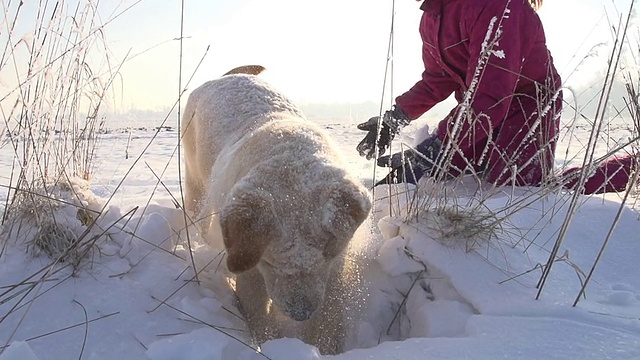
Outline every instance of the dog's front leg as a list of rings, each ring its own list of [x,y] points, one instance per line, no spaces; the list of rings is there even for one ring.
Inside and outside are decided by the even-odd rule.
[[[275,316],[269,314],[269,299],[263,277],[255,266],[254,268],[236,276],[236,292],[240,304],[240,308],[244,315],[252,337],[258,345],[268,340],[281,337],[279,326]]]

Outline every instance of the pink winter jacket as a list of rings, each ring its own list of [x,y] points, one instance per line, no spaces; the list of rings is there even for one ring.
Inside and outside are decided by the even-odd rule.
[[[537,156],[540,147],[547,146],[544,141],[538,141],[536,145],[523,150],[526,145],[508,143],[528,141],[531,137],[520,134],[537,119],[539,129],[543,129],[545,141],[551,144],[546,158],[533,165],[526,159],[516,165],[520,166],[518,183],[534,185],[540,182],[543,175],[542,167],[552,167],[555,138],[557,131],[557,116],[549,115],[543,118],[540,126],[540,117],[536,116],[541,104],[554,102],[551,108],[556,112],[561,111],[561,96],[557,97],[561,82],[545,43],[546,39],[539,17],[526,0],[425,0],[420,9],[424,10],[419,29],[423,44],[422,55],[425,68],[421,79],[407,92],[396,98],[396,103],[411,121],[417,118],[453,93],[460,104],[463,100],[465,93],[474,82],[474,76],[490,28],[489,41],[497,37],[497,43],[492,47],[487,61],[475,83],[471,106],[476,121],[462,123],[461,135],[456,141],[466,160],[458,156],[453,163],[461,170],[470,163],[478,170],[489,170],[489,166],[497,168],[488,180],[500,183],[513,175],[503,168],[516,168],[505,159],[503,152],[513,155],[514,151],[526,152],[525,157]],[[438,124],[438,136],[445,144],[452,131],[457,108]],[[504,139],[498,138],[501,131]],[[488,142],[489,136],[494,141]]]

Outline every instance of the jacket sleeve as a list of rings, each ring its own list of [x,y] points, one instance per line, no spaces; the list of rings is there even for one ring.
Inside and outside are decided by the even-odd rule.
[[[460,86],[438,66],[425,45],[423,45],[423,61],[425,69],[422,74],[422,78],[412,87],[406,92],[396,98],[396,104],[407,116],[410,121],[416,119],[440,102],[444,100],[454,91]]]
[[[469,93],[465,94],[465,100],[468,96],[470,106],[466,115],[461,117],[458,126],[459,136],[455,139],[461,152],[477,160],[478,154],[472,155],[474,149],[484,148],[487,139],[492,133],[508,116],[512,98],[516,89],[524,58],[526,57],[535,37],[541,30],[541,24],[533,9],[525,1],[519,0],[509,1],[487,1],[477,12],[477,16],[468,16],[467,33],[469,37],[469,60],[465,80]],[[444,141],[451,137],[455,126],[454,119],[449,118],[440,122],[438,126],[439,137]],[[459,112],[464,109],[464,103],[458,107]]]

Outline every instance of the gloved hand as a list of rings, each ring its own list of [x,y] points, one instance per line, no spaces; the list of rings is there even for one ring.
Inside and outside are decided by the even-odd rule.
[[[409,120],[399,107],[395,106],[392,109],[385,112],[381,122],[379,116],[372,117],[366,122],[357,125],[358,129],[368,132],[363,140],[356,146],[360,156],[365,156],[368,161],[376,155],[376,139],[378,148],[378,155],[384,154],[389,146],[391,141],[400,130],[400,129],[408,124]],[[380,132],[377,128],[381,125]],[[377,140],[378,134],[380,134]]]
[[[435,134],[422,142],[414,149],[410,149],[390,155],[382,156],[377,159],[377,165],[383,167],[390,167],[390,173],[384,178],[376,183],[375,185],[400,183],[404,182],[413,184],[417,184],[418,180],[425,175],[429,176],[434,166],[441,149],[442,143],[440,139]]]

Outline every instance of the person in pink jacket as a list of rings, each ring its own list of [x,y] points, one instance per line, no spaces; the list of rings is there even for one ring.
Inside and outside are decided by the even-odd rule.
[[[396,98],[394,107],[385,113],[382,120],[375,116],[357,127],[368,132],[356,149],[368,159],[384,154],[394,136],[406,125],[426,112],[453,93],[458,104],[438,125],[434,133],[415,148],[401,153],[379,157],[378,166],[391,166],[390,174],[378,183],[407,182],[415,183],[424,175],[435,177],[452,176],[473,172],[489,182],[498,185],[508,184],[537,186],[546,181],[553,172],[554,156],[562,105],[561,81],[548,48],[542,23],[536,11],[542,4],[542,0],[424,0],[420,8],[423,12],[419,28],[422,41],[422,54],[424,69],[421,79],[406,92]],[[615,191],[625,188],[629,172],[627,168],[630,164],[613,161],[599,169],[607,182],[611,180],[606,173],[624,167],[613,183],[603,187],[602,179],[587,183],[583,192]]]

